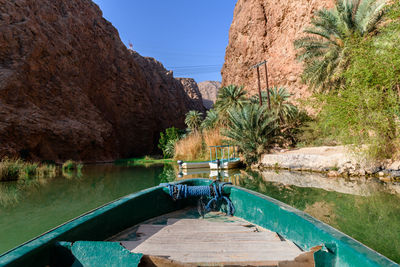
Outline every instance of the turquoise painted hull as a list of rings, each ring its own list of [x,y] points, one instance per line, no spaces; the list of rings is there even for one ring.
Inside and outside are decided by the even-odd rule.
[[[185,200],[174,202],[166,192],[165,188],[159,186],[138,192],[119,199],[85,214],[58,227],[0,256],[0,266],[52,266],[59,265],[60,260],[71,261],[69,254],[65,252],[71,242],[80,241],[102,241],[134,225],[157,216],[178,210],[195,203],[195,200]],[[308,250],[313,247],[323,245],[323,249],[314,254],[316,266],[399,266],[399,265],[344,234],[306,214],[272,198],[238,187],[233,186],[226,188],[227,193],[230,193],[230,197],[236,208],[235,216],[240,217],[248,221],[271,230],[294,242],[304,250]],[[191,185],[208,185],[212,180],[202,179],[194,179],[179,182]],[[110,250],[108,243],[95,243]],[[90,242],[81,244],[83,246],[90,246]],[[99,264],[105,262],[100,256]]]

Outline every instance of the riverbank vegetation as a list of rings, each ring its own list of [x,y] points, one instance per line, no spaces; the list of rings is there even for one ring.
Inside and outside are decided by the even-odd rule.
[[[55,165],[34,163],[27,162],[20,159],[15,159],[15,160],[7,158],[3,158],[0,162],[0,181],[13,181],[23,179],[30,179],[38,177],[41,178],[49,178],[57,176],[57,169]]]
[[[163,158],[160,156],[145,156],[143,157],[135,158],[123,159],[115,161],[115,164],[119,165],[120,164],[131,166],[148,166],[156,164],[160,164],[173,163],[174,161],[173,159],[169,158]]]
[[[44,178],[54,178],[59,174],[61,168],[61,173],[65,176],[70,176],[74,173],[81,173],[82,167],[83,169],[83,164],[70,160],[66,161],[63,165],[59,166],[55,164],[42,163],[32,162],[28,162],[21,159],[17,159],[3,158],[0,162],[0,182],[23,180],[39,179]]]
[[[187,115],[186,123],[188,127],[186,134],[181,137],[174,145],[174,158],[182,160],[209,160],[209,146],[225,145],[227,144],[237,146],[242,155],[245,162],[250,164],[258,160],[261,154],[266,152],[276,147],[286,147],[292,145],[297,133],[292,129],[296,128],[303,113],[299,112],[297,108],[289,102],[290,93],[284,88],[269,88],[271,108],[266,105],[259,106],[259,100],[257,96],[253,96],[247,97],[247,93],[243,87],[232,85],[221,88],[219,91],[215,107],[207,112],[205,118],[201,118],[202,114],[190,112]],[[267,93],[262,95],[265,104],[267,102]]]
[[[298,57],[305,65],[303,76],[304,81],[314,90],[314,95],[308,103],[318,114],[313,122],[309,124],[306,137],[302,140],[310,144],[320,142],[324,140],[338,144],[352,144],[356,151],[361,151],[365,155],[372,159],[396,158],[400,145],[398,136],[399,132],[400,98],[400,52],[398,46],[400,31],[400,3],[396,2],[386,6],[384,1],[365,0],[361,1],[348,1],[338,0],[335,8],[331,10],[319,10],[312,22],[312,26],[306,30],[307,36],[295,42],[295,46],[299,49]]]
[[[63,162],[62,169],[64,171],[81,171],[83,164],[76,162],[72,160],[67,160],[64,164]]]

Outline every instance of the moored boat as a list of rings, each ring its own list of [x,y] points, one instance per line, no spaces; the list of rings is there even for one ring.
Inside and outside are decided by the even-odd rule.
[[[224,170],[238,168],[241,161],[240,162],[240,158],[237,157],[237,147],[235,146],[227,145],[224,145],[220,146],[211,146],[209,147],[210,151],[210,159],[209,166],[211,170],[226,169]],[[213,155],[215,152],[215,159],[213,159]]]
[[[50,231],[0,256],[0,266],[72,266],[73,264],[82,266],[135,266],[149,261],[158,266],[174,263],[183,266],[190,264],[201,265],[260,265],[277,266],[290,263],[294,266],[309,264],[317,266],[398,266],[397,264],[346,235],[304,213],[274,199],[239,187],[218,185],[207,179],[191,179],[171,185],[163,185],[138,192],[119,199],[85,214]],[[199,197],[207,188],[211,196],[206,202],[206,209],[220,201],[223,205],[215,205],[217,209],[208,213],[198,215],[197,210],[200,202]],[[218,211],[224,211],[235,216],[225,216]]]
[[[194,169],[209,168],[209,161],[205,161],[201,162],[184,162],[181,164],[179,165],[184,169]]]
[[[232,159],[216,160],[209,162],[209,166],[211,170],[226,169],[237,169],[240,163],[240,159],[238,158],[230,158]]]

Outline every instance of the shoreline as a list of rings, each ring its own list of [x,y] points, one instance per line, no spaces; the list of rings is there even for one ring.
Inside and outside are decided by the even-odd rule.
[[[319,147],[309,147],[282,151],[269,154],[263,154],[260,161],[251,167],[259,170],[268,169],[279,169],[293,171],[305,171],[325,174],[329,177],[377,177],[382,180],[387,181],[398,181],[400,178],[400,161],[393,161],[389,160],[381,161],[370,161],[361,156],[354,153],[350,152],[348,148],[344,146],[323,146]]]

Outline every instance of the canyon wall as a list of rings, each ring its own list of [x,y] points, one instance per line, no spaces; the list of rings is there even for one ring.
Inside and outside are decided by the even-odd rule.
[[[221,72],[223,80],[221,85],[225,86],[230,84],[243,85],[250,94],[255,94],[257,91],[257,73],[255,69],[250,70],[250,67],[264,60],[268,60],[268,69],[270,86],[282,86],[286,87],[293,93],[296,98],[305,98],[310,94],[301,80],[302,66],[296,59],[296,52],[293,45],[294,41],[303,35],[303,29],[308,26],[315,11],[325,7],[328,8],[333,6],[335,0],[324,0],[320,1],[314,0],[280,1],[281,0],[238,0],[235,8],[233,21],[229,33],[229,44],[226,50],[225,63]],[[266,86],[264,66],[260,68],[261,88],[265,90]]]
[[[207,109],[211,109],[215,103],[216,101],[218,92],[221,87],[221,82],[215,81],[205,81],[199,83],[198,86],[203,98],[203,101],[204,105]]]
[[[109,22],[105,20],[99,7],[90,0],[0,0],[0,157],[5,156],[19,157],[35,160],[51,160],[60,161],[71,159],[97,162],[148,154],[154,151],[159,132],[170,126],[184,127],[184,116],[190,109],[199,108],[203,112],[203,107],[193,102],[180,82],[156,60],[142,57],[137,53],[129,51],[120,40],[118,32]]]
[[[197,83],[196,83],[194,79],[190,78],[176,78],[182,85],[186,94],[190,97],[191,101],[188,105],[188,107],[189,105],[191,110],[196,110],[200,111],[204,113],[206,109],[203,103],[203,99]]]

